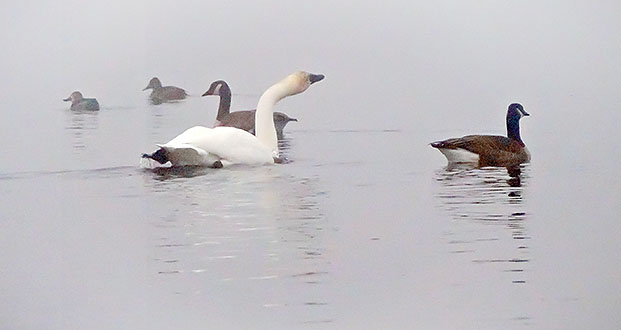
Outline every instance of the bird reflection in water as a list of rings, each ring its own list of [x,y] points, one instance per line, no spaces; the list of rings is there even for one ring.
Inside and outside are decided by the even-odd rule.
[[[332,319],[325,285],[331,277],[324,237],[329,225],[323,213],[322,204],[327,197],[326,192],[319,190],[318,177],[304,175],[287,165],[276,164],[272,166],[233,166],[222,169],[199,167],[165,168],[150,170],[154,175],[146,176],[145,186],[152,191],[150,204],[153,242],[155,246],[154,272],[177,295],[206,295],[225,286],[232,288],[248,287],[253,289],[248,299],[256,301],[254,305],[280,309],[284,313],[292,309],[304,309],[306,314],[302,322],[317,322],[321,320]],[[286,156],[290,143],[286,138],[279,141],[282,156]],[[294,286],[296,294],[270,289],[270,287]],[[175,205],[173,210],[168,205]]]
[[[73,149],[77,151],[85,149],[87,145],[87,141],[86,140],[90,138],[93,132],[97,130],[98,126],[98,117],[99,111],[81,111],[67,111],[67,118],[66,131],[71,132],[73,143]]]
[[[448,231],[450,252],[470,255],[472,262],[479,264],[490,264],[503,265],[502,271],[511,274],[511,283],[526,283],[524,269],[528,261],[528,248],[527,243],[529,239],[525,225],[528,218],[527,206],[523,197],[525,183],[528,179],[528,164],[508,167],[477,167],[454,164],[436,173],[436,180],[439,184],[439,191],[436,195],[442,209],[453,217]],[[510,234],[506,235],[509,228]]]

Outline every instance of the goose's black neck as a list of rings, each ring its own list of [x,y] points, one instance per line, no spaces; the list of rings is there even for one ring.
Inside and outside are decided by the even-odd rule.
[[[516,116],[508,116],[507,119],[507,134],[508,138],[513,139],[517,141],[523,146],[525,145],[521,139],[520,134],[519,124],[519,120],[520,118]]]
[[[230,113],[231,98],[231,94],[230,90],[228,91],[224,88],[222,88],[220,92],[220,99],[217,117],[216,119],[219,120],[223,120],[221,119]]]

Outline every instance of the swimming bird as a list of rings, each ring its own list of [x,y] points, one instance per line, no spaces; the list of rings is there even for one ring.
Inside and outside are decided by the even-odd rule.
[[[509,105],[506,118],[507,132],[507,137],[487,135],[470,135],[459,138],[453,138],[442,141],[432,142],[431,146],[437,149],[445,155],[449,163],[478,163],[478,166],[512,166],[530,161],[531,156],[520,136],[519,122],[522,117],[529,115],[520,104],[514,103]]]
[[[231,91],[229,86],[224,80],[217,80],[212,83],[207,91],[201,96],[216,95],[220,97],[219,107],[216,119],[213,127],[224,126],[236,127],[247,131],[254,134],[255,122],[255,114],[256,110],[246,110],[230,112],[231,96]],[[280,112],[274,112],[273,117],[277,135],[280,139],[283,135],[283,128],[291,121],[297,121],[297,119],[292,118],[285,114]]]
[[[71,101],[71,105],[70,110],[84,110],[95,111],[100,110],[98,101],[94,98],[84,98],[80,91],[75,91],[67,98],[63,99],[63,101]]]
[[[152,89],[150,96],[151,102],[155,105],[170,101],[184,99],[188,95],[184,89],[178,87],[172,86],[162,86],[161,82],[157,77],[153,77],[148,84],[143,90]]]
[[[220,126],[212,128],[197,126],[190,128],[165,144],[158,145],[159,149],[151,154],[143,154],[143,158],[152,159],[163,165],[171,162],[171,166],[207,166],[217,168],[234,164],[262,165],[280,162],[277,138],[273,115],[273,108],[277,102],[286,97],[302,93],[312,84],[324,79],[324,75],[300,71],[289,75],[279,82],[268,88],[259,99],[255,116],[256,136],[244,130],[233,127]]]

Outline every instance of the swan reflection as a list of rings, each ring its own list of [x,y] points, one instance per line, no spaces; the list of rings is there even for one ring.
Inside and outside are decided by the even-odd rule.
[[[152,176],[145,175],[145,187],[152,191],[150,204],[157,208],[159,216],[151,220],[154,235],[155,259],[153,274],[170,284],[171,289],[184,294],[220,289],[224,286],[232,289],[249,286],[263,293],[248,299],[257,299],[257,306],[269,306],[275,308],[308,308],[319,316],[325,316],[322,284],[329,278],[329,262],[326,258],[323,238],[327,225],[321,206],[326,193],[319,191],[318,178],[292,175],[285,164],[259,167],[242,166],[220,169],[203,168],[163,169],[162,173],[154,172]],[[273,291],[268,288],[294,286],[297,295],[291,296],[289,291]],[[176,288],[181,281],[189,284],[182,289]],[[174,210],[166,205],[177,205]]]

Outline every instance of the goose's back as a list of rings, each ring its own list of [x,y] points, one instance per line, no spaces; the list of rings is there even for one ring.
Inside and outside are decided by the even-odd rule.
[[[254,134],[255,124],[255,118],[256,110],[245,110],[239,111],[232,112],[222,118],[221,120],[217,121],[215,126],[222,126],[235,127],[249,132]],[[283,129],[289,121],[291,121],[290,117],[283,113],[279,112],[274,112],[273,116],[274,120],[275,126],[277,133],[281,134]]]
[[[454,138],[432,143],[432,146],[439,149],[462,149],[478,155],[480,166],[503,166],[524,163],[530,161],[530,154],[524,145],[516,140],[501,136],[481,135],[470,135],[459,138]]]

